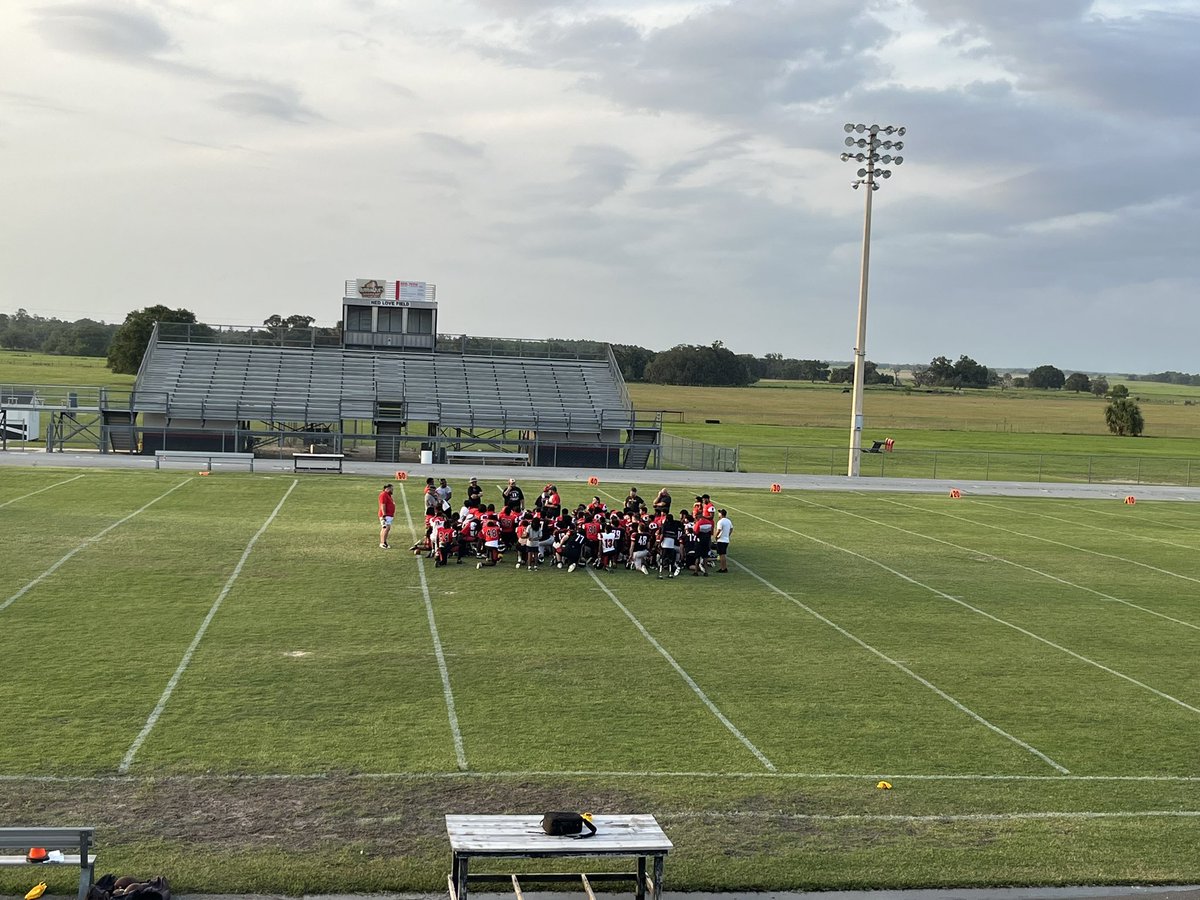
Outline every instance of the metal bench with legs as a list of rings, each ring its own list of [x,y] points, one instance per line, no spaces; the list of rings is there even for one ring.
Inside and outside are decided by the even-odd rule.
[[[94,867],[96,855],[90,851],[94,844],[94,827],[0,827],[0,866],[47,866],[78,865],[80,870],[77,900],[85,900],[90,888],[94,882]],[[47,851],[46,861],[30,861],[29,854],[35,848]],[[19,851],[19,855],[3,855],[5,851]]]
[[[633,882],[636,900],[661,900],[665,856],[674,847],[652,815],[594,815],[596,834],[583,840],[547,835],[541,828],[541,815],[447,815],[445,819],[452,850],[452,870],[448,879],[451,900],[466,900],[471,884],[510,884],[517,898],[524,896],[520,879],[530,882],[581,882],[589,897],[595,898],[590,883]],[[562,859],[566,858],[631,859],[635,861],[634,869],[615,872],[521,874],[471,871],[472,863],[476,861],[493,869],[499,859]]]

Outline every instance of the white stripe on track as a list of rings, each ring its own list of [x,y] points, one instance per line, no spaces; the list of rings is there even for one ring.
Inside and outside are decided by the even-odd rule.
[[[19,497],[0,503],[0,509],[4,507],[52,489],[69,483],[84,477],[86,473],[77,475],[72,478],[61,481]]]
[[[91,537],[86,539],[70,551],[40,575],[35,578],[0,605],[0,612],[6,609],[31,589],[51,575],[75,555],[84,549],[90,544],[101,539],[109,532],[133,518],[170,494],[190,482],[193,478],[187,478],[132,513],[113,523]]]
[[[200,642],[223,602],[229,593],[240,574],[254,546],[277,516],[291,493],[299,482],[295,479],[268,518],[250,540],[233,570],[200,626],[192,641],[143,727],[125,754],[118,768],[120,775],[128,772],[139,750],[159,719],[182,676],[188,667]]]
[[[605,594],[630,620],[649,643],[657,650],[721,723],[729,730],[731,734],[759,760],[768,771],[775,772],[776,767],[720,710],[692,678],[662,645],[653,637],[636,617],[620,601],[589,566],[588,573]]]
[[[418,555],[417,560],[420,585],[443,688],[444,696],[455,752],[457,765],[460,771],[466,771],[468,767],[463,739],[457,717],[456,708],[447,665],[436,622],[424,568],[422,555]],[[415,539],[419,538],[415,530],[404,486],[400,485],[400,492],[409,530]]]
[[[1151,693],[1192,712],[1200,714],[1200,709],[1134,678],[1067,648],[1024,628],[941,591],[864,554],[834,544],[741,510],[727,504],[728,508],[769,525],[789,532],[830,549],[845,553],[884,570],[898,578],[1004,626]],[[835,512],[844,513],[844,511],[800,498],[802,503]],[[865,518],[851,513],[844,514]]]
[[[926,540],[967,552],[976,554],[1003,564],[1011,566],[1058,583],[1137,610],[1187,628],[1200,631],[1200,625],[1176,618],[1132,602],[996,555],[987,551],[961,545],[932,536],[868,518],[862,517],[866,521]],[[949,513],[918,506],[887,498],[871,495],[873,499],[919,512],[932,514],[983,527],[993,527],[989,525]],[[847,512],[846,514],[861,517],[860,514]]]
[[[791,602],[843,636],[910,677],[948,702],[957,709],[988,729],[1037,757],[1061,773],[1069,775],[1069,770],[1041,751],[989,721],[938,687],[903,664],[887,655],[765,579],[734,558],[732,562],[768,588]]]

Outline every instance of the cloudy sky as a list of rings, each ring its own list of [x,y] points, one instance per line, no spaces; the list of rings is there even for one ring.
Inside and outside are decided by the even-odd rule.
[[[1042,365],[1117,372],[1200,371],[1200,274],[1195,166],[1200,134],[1200,0],[339,0],[6,0],[0,9],[0,310],[120,321],[128,311],[157,303],[189,308],[206,323],[257,324],[271,314],[303,314],[333,324],[346,278],[397,278],[437,284],[441,331],[528,337],[592,337],[659,348],[718,340],[737,351],[846,361],[854,346],[864,193],[850,188],[858,164],[840,162],[845,121],[906,125],[904,163],[875,195],[867,356],[895,364],[966,354],[991,367]]]

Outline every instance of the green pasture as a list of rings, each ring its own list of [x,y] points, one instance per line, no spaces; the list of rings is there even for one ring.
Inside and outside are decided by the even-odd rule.
[[[1126,381],[1112,375],[1110,383],[1126,383],[1141,406],[1147,431],[1139,439],[1111,436],[1104,423],[1105,400],[1083,393],[1024,389],[940,391],[870,386],[864,393],[864,444],[890,437],[896,440],[896,452],[883,458],[864,457],[863,474],[1003,480],[1195,483],[1200,463],[1200,387]],[[640,384],[628,385],[636,409],[666,409],[665,429],[670,435],[739,450],[738,465],[744,471],[839,474],[845,471],[851,400],[845,386],[804,382],[764,381],[747,388],[701,388]],[[0,351],[0,384],[61,384],[130,387],[134,379],[109,373],[102,360]],[[79,447],[95,439],[86,433],[73,440]],[[353,423],[369,432],[368,423]]]
[[[1199,829],[1200,615],[1195,598],[1200,511],[1191,504],[926,495],[708,490],[736,523],[730,575],[662,580],[632,572],[439,568],[406,552],[420,488],[402,485],[392,551],[377,548],[376,478],[0,467],[0,692],[0,822],[97,824],[101,871],[164,872],[178,892],[294,893],[442,890],[449,858],[441,816],[459,812],[534,813],[553,808],[654,813],[676,845],[665,871],[671,891],[1193,882]],[[0,895],[24,893],[35,873],[3,869]],[[560,484],[569,504],[591,497],[594,487]],[[69,871],[47,870],[55,894],[71,891]]]
[[[123,388],[127,389],[133,386],[136,377],[130,375],[119,375],[109,371],[104,358],[59,356],[22,351],[0,350],[0,385],[72,385]]]

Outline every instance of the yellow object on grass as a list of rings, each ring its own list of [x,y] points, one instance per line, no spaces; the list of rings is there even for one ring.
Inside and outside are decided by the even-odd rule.
[[[47,888],[47,882],[41,882],[27,892],[24,900],[38,900],[45,892]]]
[[[876,786],[879,789],[890,790],[892,787],[892,783],[885,781],[879,781]]]

